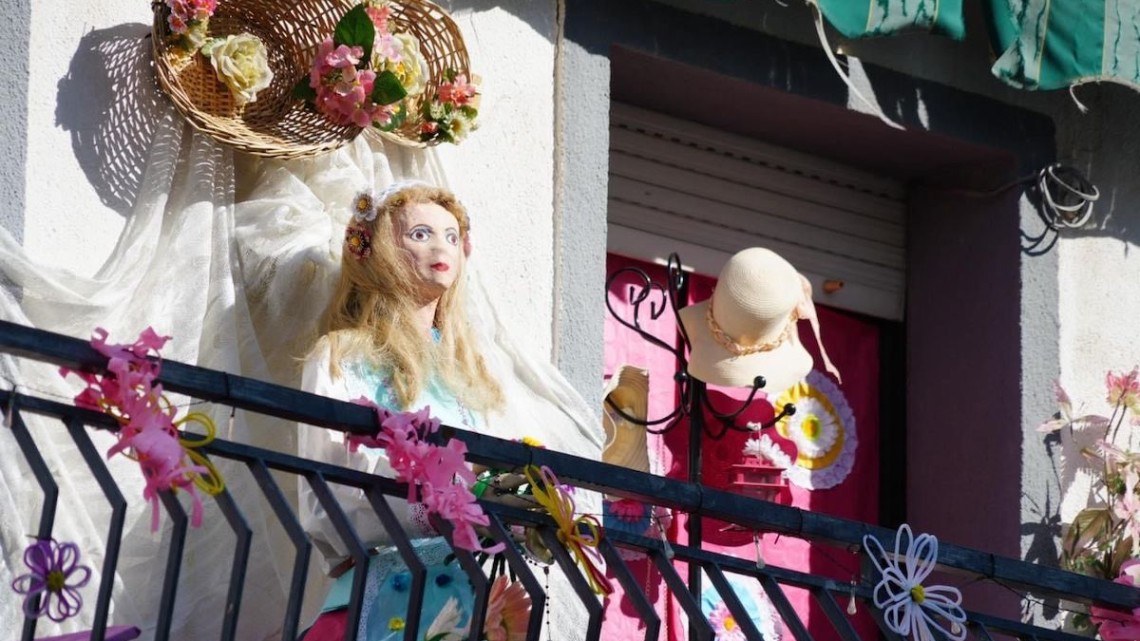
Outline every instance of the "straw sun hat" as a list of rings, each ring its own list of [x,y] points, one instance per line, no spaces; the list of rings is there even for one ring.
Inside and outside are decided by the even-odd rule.
[[[603,389],[603,426],[606,436],[602,456],[605,463],[622,466],[641,472],[649,472],[649,462],[645,426],[627,421],[610,406],[611,402],[626,415],[643,421],[647,418],[648,396],[648,374],[646,370],[627,365],[620,365],[608,381]]]
[[[681,309],[679,314],[691,344],[689,374],[709,384],[738,387],[751,387],[756,376],[763,376],[766,381],[764,390],[768,395],[778,394],[803,379],[812,369],[813,359],[799,340],[797,321],[806,319],[811,322],[826,368],[839,379],[839,374],[828,358],[819,337],[819,331],[809,283],[793,266],[776,253],[764,248],[749,248],[736,253],[722,268],[715,291],[710,299]]]

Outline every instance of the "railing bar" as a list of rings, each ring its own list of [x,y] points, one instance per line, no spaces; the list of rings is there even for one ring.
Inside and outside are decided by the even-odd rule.
[[[427,573],[426,567],[415,551],[413,544],[402,528],[393,510],[384,497],[375,487],[365,488],[365,495],[385,530],[388,534],[406,566],[411,578],[408,607],[405,618],[404,641],[416,641],[422,617],[422,605],[426,589]],[[409,510],[414,508],[408,503],[405,507]]]
[[[528,464],[543,465],[563,471],[563,480],[580,487],[728,521],[748,528],[782,532],[809,540],[842,545],[860,544],[867,533],[887,541],[896,534],[889,529],[743,497],[734,493],[704,488],[679,480],[663,478],[549,450],[535,448],[445,426],[441,428],[441,437],[458,437],[467,444],[469,461],[505,468],[520,467]],[[376,427],[370,409],[274,385],[166,360],[163,364],[162,379],[167,389],[270,415],[355,433],[372,433]],[[939,568],[989,577],[1017,587],[1034,589],[1037,593],[1058,595],[1079,602],[1093,602],[1130,609],[1140,606],[1140,592],[1126,586],[943,543],[940,547]],[[0,321],[0,350],[81,369],[98,370],[105,367],[106,360],[83,341]],[[109,416],[99,421],[64,405],[40,399],[28,399],[24,409],[47,413],[77,415],[90,425],[114,426]],[[275,464],[270,467],[302,473],[312,465],[284,466]],[[234,454],[230,457],[244,460],[250,456]]]
[[[816,588],[811,590],[812,595],[818,600],[824,612],[843,641],[862,641],[845,613],[835,600],[831,592],[823,588]]]
[[[215,497],[221,511],[236,536],[235,549],[225,610],[222,626],[222,641],[234,641],[242,598],[244,583],[248,568],[248,562],[252,539],[252,530],[227,488]]]
[[[625,596],[630,598],[635,609],[641,614],[642,620],[646,626],[644,641],[655,641],[659,638],[661,621],[643,588],[637,581],[625,560],[614,546],[607,535],[602,537],[599,548],[607,564],[607,569],[613,572],[623,589]]]
[[[770,576],[765,575],[758,578],[761,585],[786,625],[797,641],[813,641],[813,639],[778,583]]]
[[[835,580],[825,577],[808,574],[768,564],[762,569],[756,567],[754,561],[725,556],[675,543],[671,545],[678,560],[690,560],[703,564],[717,564],[723,569],[739,575],[757,579],[762,576],[770,576],[781,583],[806,588],[822,587],[828,589],[839,589],[839,584]],[[606,537],[623,547],[640,551],[652,549],[660,549],[660,544],[657,539],[639,536],[617,531],[607,531]],[[861,587],[855,594],[870,599],[870,590]]]
[[[38,540],[51,539],[57,506],[59,489],[39,450],[29,432],[18,407],[24,396],[10,401],[11,393],[9,392],[0,397],[0,407],[6,407],[9,402],[13,403],[11,430],[44,495],[44,501],[36,536]],[[25,616],[21,636],[21,641],[33,641],[37,620]],[[39,607],[42,595],[33,600],[34,607]]]
[[[170,546],[168,551],[167,562],[159,608],[155,641],[168,641],[171,633],[172,620],[180,573],[188,522],[187,516],[178,499],[171,490],[158,491],[158,495],[172,523]]]
[[[568,579],[576,594],[585,606],[589,616],[585,637],[586,641],[597,641],[601,631],[601,620],[604,613],[604,609],[566,549],[560,542],[553,529],[548,525],[543,525],[537,529],[547,547],[552,553],[556,562]],[[549,627],[552,622],[546,622]]]
[[[742,630],[746,638],[750,641],[765,641],[762,635],[741,602],[732,586],[724,575],[723,571],[715,564],[709,564],[702,567],[721,598],[725,603],[734,618],[736,623]]]
[[[713,641],[715,636],[713,629],[705,617],[699,605],[689,591],[687,586],[673,566],[672,561],[668,558],[658,549],[650,549],[648,552],[653,562],[661,574],[667,586],[688,616],[691,633],[695,631],[696,637],[702,641]]]
[[[104,641],[106,627],[125,520],[127,502],[81,423],[73,418],[64,422],[80,453],[111,507],[111,515],[95,607],[95,614],[92,624],[91,641]]]
[[[260,487],[270,506],[295,547],[296,551],[282,631],[282,639],[291,641],[297,637],[300,613],[303,604],[304,592],[312,546],[293,510],[262,460],[247,461],[247,466]]]
[[[975,621],[969,622],[971,628],[973,628],[975,634],[981,638],[981,641],[994,641],[985,625]]]
[[[30,434],[18,408],[20,397],[13,401],[12,423],[11,429],[22,452],[32,471],[37,483],[44,493],[44,501],[41,511],[40,522],[37,529],[37,538],[41,540],[51,538],[57,509],[59,489],[52,474]],[[5,406],[8,402],[7,398],[0,398],[0,402]],[[4,396],[11,397],[10,393]]]
[[[369,560],[368,553],[321,473],[313,472],[306,475],[306,479],[337,532],[348,549],[350,556],[354,560],[352,587],[347,613],[345,641],[357,641],[363,606],[363,595],[368,574]]]
[[[490,585],[488,578],[480,565],[471,552],[455,546],[453,540],[454,529],[450,522],[433,515],[431,520],[436,529],[443,535],[452,549],[456,559],[470,580],[475,598],[469,623],[468,641],[480,641],[485,617]]]
[[[503,552],[508,563],[516,574],[531,598],[531,611],[529,616],[526,641],[538,641],[541,633],[545,603],[548,597],[531,569],[529,564],[518,551],[512,536],[502,522],[498,515],[492,512],[489,516],[489,530],[493,538],[498,542],[504,543],[505,547]]]
[[[984,626],[1005,634],[1021,636],[1029,636],[1050,641],[1087,641],[1088,637],[1065,632],[1061,630],[1054,630],[1038,627],[1012,620],[1003,619],[989,615],[965,610],[968,622]]]

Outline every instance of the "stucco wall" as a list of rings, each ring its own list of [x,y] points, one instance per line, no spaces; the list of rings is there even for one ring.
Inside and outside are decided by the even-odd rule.
[[[152,85],[149,63],[149,3],[136,0],[111,0],[101,3],[48,1],[7,3],[6,10],[30,14],[30,20],[14,17],[0,27],[0,46],[19,55],[0,72],[3,100],[0,127],[7,145],[0,163],[0,190],[8,207],[0,215],[0,223],[22,243],[34,259],[63,265],[79,276],[92,276],[107,258],[130,215],[134,193],[144,168],[148,124],[137,117],[132,105],[112,97]],[[510,302],[511,314],[504,319],[526,349],[547,357],[552,349],[554,259],[553,186],[554,129],[552,108],[556,11],[555,1],[518,0],[503,2],[457,0],[445,3],[463,32],[475,70],[483,77],[480,128],[462,147],[440,146],[439,156],[453,187],[471,210],[476,251],[494,294]],[[165,99],[152,92],[149,99]]]

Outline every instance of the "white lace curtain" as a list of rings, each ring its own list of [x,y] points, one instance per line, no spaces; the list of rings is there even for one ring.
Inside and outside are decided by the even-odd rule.
[[[4,319],[86,339],[97,325],[109,329],[113,342],[130,342],[147,326],[174,337],[163,353],[167,358],[293,386],[299,381],[299,363],[336,277],[349,201],[362,186],[380,188],[395,179],[411,177],[447,184],[434,154],[361,138],[341,150],[316,159],[284,163],[239,156],[188,128],[166,100],[149,100],[154,135],[133,210],[113,254],[93,278],[78,277],[53,264],[32,260],[9,234],[0,230],[0,269],[9,285],[0,296],[0,314]],[[600,446],[600,425],[579,395],[545,359],[519,352],[499,320],[498,305],[483,288],[476,251],[471,264],[472,312],[483,335],[483,350],[509,398],[507,412],[488,421],[494,434],[511,439],[530,434],[554,448],[596,459]],[[96,573],[83,593],[88,602],[79,618],[59,626],[41,619],[39,635],[86,628],[91,620],[108,525],[106,503],[62,426],[29,418],[33,435],[62,489],[54,530],[56,539],[74,541]],[[278,633],[289,577],[292,547],[261,502],[259,491],[243,467],[224,466],[228,486],[256,533],[238,637],[244,640],[267,639]],[[116,584],[112,622],[140,625],[150,637],[158,608],[167,537],[150,531],[149,507],[141,501],[142,482],[136,464],[119,455],[108,462],[130,506]],[[173,631],[173,639],[217,638],[234,541],[222,515],[208,502],[205,525],[189,534]],[[7,587],[23,570],[22,553],[36,529],[42,497],[9,431],[1,430],[0,449],[0,630],[16,631],[20,624],[19,597]],[[238,412],[231,433],[226,429],[229,407],[194,406],[212,414],[222,437],[289,452],[293,449],[294,426]],[[53,367],[5,360],[0,373],[29,392],[70,403],[76,381],[64,382]],[[577,607],[554,607],[554,629],[581,634],[584,624],[558,618],[583,616]],[[109,434],[92,433],[101,452],[113,442]],[[309,588],[309,599],[320,599],[324,588],[315,581]],[[283,490],[292,497],[296,481],[280,477]],[[473,212],[482,229],[494,227]]]

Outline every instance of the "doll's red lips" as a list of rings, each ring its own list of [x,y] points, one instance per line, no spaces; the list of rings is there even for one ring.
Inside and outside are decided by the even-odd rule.
[[[445,272],[449,271],[450,267],[447,263],[436,263],[431,265],[431,269],[438,272]]]

